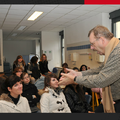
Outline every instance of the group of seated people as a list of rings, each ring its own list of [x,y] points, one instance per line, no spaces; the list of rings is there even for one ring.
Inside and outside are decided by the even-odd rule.
[[[68,85],[63,88],[62,87],[58,85],[59,79],[61,77],[61,73],[57,78],[57,75],[51,72],[48,68],[48,63],[46,59],[46,55],[44,54],[43,53],[42,58],[43,59],[39,62],[39,66],[38,63],[37,65],[38,59],[36,56],[32,57],[30,63],[26,66],[22,56],[18,56],[16,60],[13,65],[13,74],[8,77],[4,75],[0,78],[0,112],[7,113],[35,113],[91,113],[92,109],[90,104],[90,100],[86,99],[86,92],[84,88],[84,86],[82,86],[76,83]],[[42,75],[43,79],[43,82],[41,83],[45,86],[41,89],[38,88],[35,83],[40,84],[40,79],[38,80]],[[65,73],[67,72],[65,68],[68,68],[68,65],[69,64],[65,63],[61,66],[64,68],[60,71],[60,73],[64,72]],[[80,70],[76,67],[72,69],[75,70],[79,71]],[[42,68],[44,72],[41,73]],[[39,77],[34,77],[36,76],[38,75],[38,76]]]

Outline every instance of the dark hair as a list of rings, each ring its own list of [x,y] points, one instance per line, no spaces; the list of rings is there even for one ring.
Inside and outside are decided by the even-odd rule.
[[[16,67],[13,72],[14,75],[16,75],[16,72],[20,71],[18,70],[21,69],[23,73],[23,68],[21,67]]]
[[[81,65],[80,70],[81,71],[82,71],[82,67],[85,66],[85,67],[87,71],[87,66],[86,65]]]
[[[2,85],[2,87],[1,87],[4,92],[5,93],[9,93],[8,88],[9,86],[12,90],[13,85],[20,81],[21,81],[20,77],[19,77],[15,75],[12,75],[10,76],[6,79]]]
[[[29,73],[26,72],[24,72],[22,73],[20,78],[23,80],[25,75]]]
[[[88,34],[88,38],[93,31],[95,37],[98,38],[101,36],[105,37],[105,38],[110,40],[111,39],[114,37],[113,33],[112,33],[108,30],[109,29],[105,27],[100,25],[97,25],[97,26],[90,30]]]
[[[0,95],[3,93],[5,92],[2,90],[2,86],[5,81],[8,77],[5,75],[4,75],[0,77]]]
[[[46,58],[45,62],[46,60],[47,62],[47,57],[46,54],[42,54],[41,59],[40,57],[40,61],[44,62],[43,61],[43,56],[45,56]]]
[[[38,57],[34,56],[31,58],[31,63],[36,64],[38,59]]]
[[[78,71],[80,70],[76,67],[74,67],[73,70],[78,70]]]
[[[22,58],[20,59],[22,59],[22,63],[24,67],[25,66],[25,62],[22,56],[20,55],[19,54],[14,62],[14,64],[18,65],[18,59]]]
[[[57,78],[56,74],[52,73],[50,73],[46,75],[44,81],[44,89],[49,86],[50,86],[51,77],[52,78],[56,78],[57,80]]]
[[[67,63],[63,63],[62,66],[62,67],[67,68],[68,68],[68,64]]]

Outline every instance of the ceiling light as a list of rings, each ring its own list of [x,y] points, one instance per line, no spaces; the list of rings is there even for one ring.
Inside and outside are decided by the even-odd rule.
[[[21,30],[25,29],[26,26],[21,26],[16,30]]]
[[[33,21],[39,17],[43,12],[37,11],[36,11],[26,20],[30,20]]]
[[[13,33],[12,36],[16,36],[17,34],[18,33]]]

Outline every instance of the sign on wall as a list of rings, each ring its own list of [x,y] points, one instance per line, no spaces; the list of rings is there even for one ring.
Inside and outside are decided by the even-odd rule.
[[[50,60],[52,60],[52,50],[43,50],[43,54],[46,54],[48,62]]]

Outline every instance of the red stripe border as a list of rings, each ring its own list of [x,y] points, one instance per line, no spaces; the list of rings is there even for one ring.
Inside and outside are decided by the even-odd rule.
[[[84,4],[115,4],[113,5],[118,4],[116,5],[120,4],[120,0],[84,0]]]

